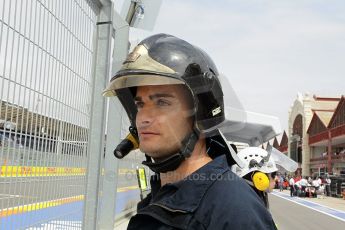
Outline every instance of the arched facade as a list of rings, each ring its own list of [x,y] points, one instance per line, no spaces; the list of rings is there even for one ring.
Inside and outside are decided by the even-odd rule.
[[[298,94],[296,99],[289,112],[288,141],[289,139],[288,150],[288,154],[290,158],[294,159],[298,163],[298,167],[297,174],[301,175],[302,173],[306,175],[305,171],[309,173],[309,162],[310,152],[308,146],[307,139],[305,134],[308,127],[307,124],[309,124],[312,116],[311,109],[311,102],[310,104],[311,99],[309,95],[302,96],[301,94]]]
[[[335,109],[339,101],[339,98],[323,98],[315,96],[311,96],[308,94],[303,95],[299,93],[289,111],[288,130],[288,156],[297,162],[299,167],[298,166],[297,174],[302,175],[311,175],[312,173],[310,166],[310,162],[311,154],[310,156],[309,136],[307,132],[315,111],[330,111]]]
[[[295,118],[293,122],[292,132],[292,136],[291,149],[291,158],[297,162],[301,164],[302,164],[302,147],[301,145],[303,137],[303,118],[302,114],[298,114]]]

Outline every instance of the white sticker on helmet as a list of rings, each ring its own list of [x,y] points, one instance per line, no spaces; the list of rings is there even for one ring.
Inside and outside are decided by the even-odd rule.
[[[217,107],[216,109],[212,110],[212,115],[214,116],[220,113],[221,111],[221,107]]]

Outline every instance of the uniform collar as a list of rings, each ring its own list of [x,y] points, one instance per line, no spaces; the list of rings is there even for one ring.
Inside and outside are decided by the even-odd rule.
[[[174,210],[178,210],[187,212],[191,212],[195,211],[207,190],[214,182],[221,179],[223,174],[227,171],[229,171],[229,168],[227,164],[226,157],[223,155],[216,158],[182,180],[174,183],[164,185],[163,187],[160,187],[160,180],[151,177],[152,198],[151,203],[162,205],[170,209]]]

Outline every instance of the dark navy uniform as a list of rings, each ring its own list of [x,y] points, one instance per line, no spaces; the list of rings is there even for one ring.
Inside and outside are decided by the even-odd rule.
[[[158,229],[196,229],[200,230],[205,229],[215,230],[220,229],[276,229],[271,216],[256,193],[251,189],[247,183],[236,175],[230,170],[226,161],[225,156],[220,156],[215,159],[193,173],[187,179],[171,184],[167,184],[160,188],[160,181],[155,177],[151,178],[152,193],[148,197],[138,204],[138,210],[136,215],[131,218],[128,229],[147,229],[151,230]]]

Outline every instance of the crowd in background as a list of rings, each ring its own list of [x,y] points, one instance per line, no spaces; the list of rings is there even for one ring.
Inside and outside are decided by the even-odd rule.
[[[318,196],[323,197],[324,195],[329,196],[331,195],[330,189],[331,179],[327,176],[314,176],[313,178],[309,176],[289,176],[281,174],[277,174],[275,181],[275,188],[281,191],[285,189],[290,189],[290,196],[307,197],[316,197]]]

